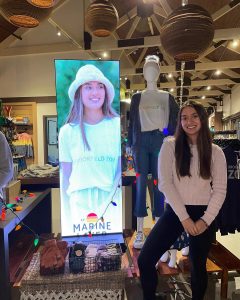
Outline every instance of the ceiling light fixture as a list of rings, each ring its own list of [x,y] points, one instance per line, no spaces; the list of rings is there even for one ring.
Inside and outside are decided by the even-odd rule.
[[[220,71],[222,70],[216,70],[215,73],[215,75],[219,76],[222,72]]]
[[[192,4],[187,4],[184,6],[180,6],[165,18],[162,26],[160,32],[162,46],[169,56],[174,58],[177,61],[193,61],[197,59],[212,43],[214,35],[214,29],[213,20],[210,14],[202,7],[198,5]],[[199,36],[199,31],[201,33]]]
[[[89,30],[94,36],[101,37],[105,37],[110,36],[112,32],[116,29],[119,19],[118,13],[114,5],[106,0],[95,0],[87,7],[85,18],[86,24]]]
[[[239,44],[239,40],[235,39],[231,42],[233,43],[231,44],[233,48],[236,48]]]
[[[171,87],[170,92],[174,92],[174,88],[172,88]]]
[[[207,88],[207,90],[211,90],[211,86],[207,86],[206,90]]]
[[[168,78],[172,78],[173,76],[170,72],[168,75]]]
[[[57,36],[61,36],[61,31],[58,27],[57,30]]]
[[[29,3],[30,2],[19,0],[10,0],[6,1],[1,1],[0,7],[1,13],[5,19],[11,23],[12,24],[18,27],[29,28],[33,28],[38,26],[42,20],[46,19],[50,14],[52,10],[52,8],[47,8],[45,9],[34,6]]]
[[[27,0],[29,3],[37,7],[42,8],[48,8],[53,7],[56,3],[58,1],[52,0]]]
[[[205,99],[206,97],[207,96],[202,96],[201,99]]]

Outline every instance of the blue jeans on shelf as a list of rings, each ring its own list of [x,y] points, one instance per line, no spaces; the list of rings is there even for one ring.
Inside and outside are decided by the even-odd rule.
[[[141,137],[139,149],[133,150],[134,166],[136,171],[139,175],[136,179],[136,199],[134,211],[134,215],[137,217],[143,217],[147,216],[146,199],[146,192],[147,186],[148,174],[152,174],[152,180],[154,181],[153,188],[153,196],[152,215],[155,217],[160,217],[164,210],[164,196],[159,190],[157,185],[158,175],[158,158],[159,152],[163,142],[164,136],[162,132],[158,130],[151,131],[141,132]]]

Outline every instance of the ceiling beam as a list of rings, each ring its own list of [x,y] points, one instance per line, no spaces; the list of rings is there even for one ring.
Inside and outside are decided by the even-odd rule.
[[[235,28],[219,29],[215,30],[214,36],[213,40],[216,42],[217,41],[224,40],[228,40],[239,39],[240,37],[240,28],[238,27],[239,28]]]
[[[167,0],[158,0],[158,1],[162,7],[166,14],[167,15],[169,15],[173,10],[169,4],[169,1]]]
[[[117,29],[121,27],[133,18],[137,16],[137,8],[135,5],[135,7],[119,19],[119,21],[117,25]]]
[[[94,39],[91,45],[91,49],[89,50],[96,51],[104,51],[107,49],[110,51],[123,49],[140,48],[145,48],[150,47],[161,46],[160,35],[155,36],[148,36],[143,38],[129,39],[119,40],[115,40],[111,37],[107,38],[104,38],[104,43],[102,38]],[[52,46],[54,48],[49,47],[45,47],[45,45],[33,46],[30,52],[31,47],[14,47],[0,50],[0,55],[5,56],[28,54],[41,54],[50,52],[53,52],[53,49],[57,48],[57,44]],[[231,40],[235,38],[240,38],[240,28],[234,28],[230,29],[220,29],[215,31],[215,36],[216,34],[218,40],[224,40],[222,39]],[[1,44],[1,48],[4,43],[4,41]],[[58,53],[63,51],[59,50]],[[72,51],[72,48],[69,50]],[[8,40],[9,38],[5,39]]]
[[[190,85],[183,84],[184,87],[188,87],[193,88],[199,87],[216,86],[233,85],[240,84],[240,80],[238,79],[237,78],[235,82],[234,79],[210,79],[208,80],[200,80],[192,81]],[[177,88],[180,86],[177,86],[175,81],[173,82],[160,83],[161,88]]]
[[[231,70],[227,70],[236,68],[231,63],[227,64],[227,61],[213,62],[210,60],[204,57],[199,61],[206,63],[213,64],[211,63],[216,64],[216,69],[220,69],[223,73],[230,77],[236,78],[240,78],[240,74]],[[238,66],[239,66],[240,60],[236,60],[238,61],[235,61]]]
[[[229,69],[240,68],[240,60],[231,61],[213,62],[206,59],[207,62],[197,63],[196,62],[195,69],[185,69],[185,71],[204,71],[220,69],[223,71],[227,69]],[[126,68],[122,68],[121,72],[121,76],[128,75],[142,75],[142,69]],[[179,70],[176,70],[176,65],[171,65],[167,66],[161,66],[161,73],[168,73],[179,72]],[[240,74],[234,72],[234,76],[231,77],[235,78],[239,78]],[[202,59],[205,60],[205,58]]]
[[[141,19],[139,16],[136,16],[134,19],[134,20],[131,27],[130,28],[126,36],[126,39],[130,39],[132,36],[138,24]]]
[[[81,49],[82,47],[83,49],[83,44],[81,44],[70,34],[58,24],[51,18],[49,18],[48,21],[54,28],[59,29],[64,36],[70,40],[70,42],[72,42],[76,47]]]
[[[207,96],[205,97],[212,96],[219,96],[224,95],[224,91],[216,90],[208,90],[204,89],[206,90],[195,91],[191,90],[189,93],[189,96]],[[145,83],[132,83],[131,86],[131,90],[141,90],[145,89]],[[164,87],[167,85],[163,83],[160,84],[160,89],[171,88],[169,87]],[[176,95],[175,91],[173,94],[176,96]]]
[[[212,17],[213,21],[215,21],[222,17],[224,15],[232,10],[237,6],[240,4],[240,0],[233,0],[235,1],[230,1],[230,3],[224,6],[213,14],[212,13]]]
[[[138,58],[137,63],[136,61],[135,67],[138,68],[142,61],[147,51],[147,48],[143,48],[145,49],[142,49],[141,53]]]
[[[168,17],[167,16],[167,14],[163,9],[163,8],[158,5],[154,4],[153,5],[153,10],[154,14],[158,15],[164,18]]]

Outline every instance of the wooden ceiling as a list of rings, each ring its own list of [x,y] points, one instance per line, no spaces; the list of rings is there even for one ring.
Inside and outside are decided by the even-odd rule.
[[[163,58],[159,83],[160,88],[169,90],[177,97],[177,79],[180,74],[176,70],[175,61],[167,55],[161,45],[160,30],[164,20],[171,12],[182,4],[182,0],[110,0],[118,11],[119,19],[117,28],[109,38],[97,38],[92,35],[92,42],[87,44],[86,33],[88,29],[84,22],[85,10],[92,1],[84,0],[59,0],[48,20],[41,22],[38,28],[28,29],[17,28],[9,23],[0,14],[0,56],[8,56],[27,55],[37,53],[54,53],[79,51],[88,55],[88,59],[117,59],[121,61],[121,84],[125,86],[125,76],[131,81],[130,92],[143,89],[145,85],[142,73],[144,57],[149,54],[156,54]],[[200,5],[210,13],[214,21],[215,32],[214,39],[210,48],[197,60],[195,69],[186,70],[184,75],[191,78],[191,85],[184,86],[189,92],[188,98],[200,99],[206,103],[215,103],[221,100],[225,94],[230,94],[233,88],[240,84],[240,0],[194,0],[189,0],[188,3]],[[137,9],[138,3],[142,1],[146,3],[153,2],[153,14],[147,18],[139,17]],[[60,39],[55,36],[57,27],[63,33]],[[231,42],[235,39],[239,40],[239,45],[234,48]],[[218,76],[214,75],[217,69],[221,69],[222,73]],[[135,43],[137,38],[144,38],[142,42]],[[103,52],[107,53],[106,58],[103,57]],[[170,79],[169,73],[173,75]],[[212,89],[207,89],[208,85]]]

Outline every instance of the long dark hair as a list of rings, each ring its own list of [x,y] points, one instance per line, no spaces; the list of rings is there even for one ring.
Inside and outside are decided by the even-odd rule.
[[[195,101],[187,101],[181,108],[178,115],[177,128],[176,127],[175,138],[176,141],[175,146],[176,168],[177,174],[179,178],[185,176],[191,176],[190,171],[190,164],[192,156],[189,143],[187,136],[184,131],[181,124],[181,118],[182,112],[185,107],[191,107],[195,109],[200,119],[201,125],[197,139],[197,147],[199,159],[200,176],[204,179],[209,179],[211,176],[211,171],[212,149],[212,142],[210,130],[208,124],[208,116],[206,111],[204,107],[199,103]]]

